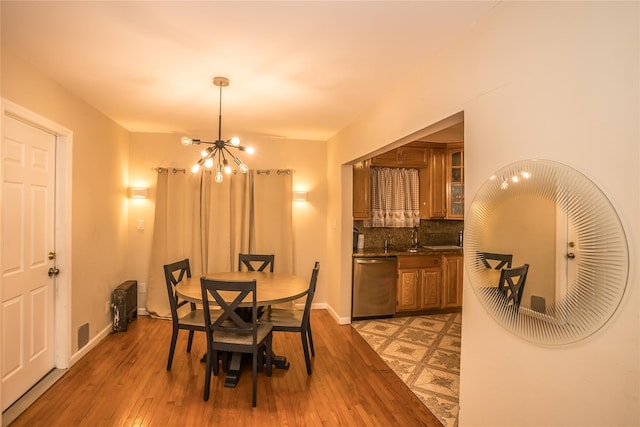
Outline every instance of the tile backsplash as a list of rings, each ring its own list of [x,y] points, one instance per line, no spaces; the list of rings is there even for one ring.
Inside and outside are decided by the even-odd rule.
[[[420,246],[429,245],[457,245],[459,242],[459,234],[464,228],[464,221],[446,220],[421,220],[418,230],[418,242]],[[407,248],[411,246],[411,234],[412,228],[372,228],[364,227],[363,221],[354,221],[354,227],[359,231],[360,235],[364,235],[364,248],[383,248],[385,239],[389,239],[392,247],[399,248]]]

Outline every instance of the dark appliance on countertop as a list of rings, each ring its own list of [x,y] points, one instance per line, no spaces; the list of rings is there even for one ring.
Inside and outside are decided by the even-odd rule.
[[[359,231],[354,226],[353,231],[353,251],[356,252],[357,250],[358,241],[359,237]]]
[[[381,317],[391,317],[396,313],[397,257],[354,257],[353,262],[352,293],[352,320]]]

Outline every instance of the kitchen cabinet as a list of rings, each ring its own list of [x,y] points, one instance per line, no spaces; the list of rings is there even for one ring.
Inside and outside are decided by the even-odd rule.
[[[458,308],[462,306],[462,299],[463,277],[464,271],[463,256],[459,255],[445,255],[443,258],[442,268],[443,272],[443,294],[441,306],[443,308]]]
[[[420,170],[420,219],[453,219],[460,220],[464,219],[464,151],[462,146],[457,144],[447,144],[446,146],[429,148],[428,167]]]
[[[459,254],[433,256],[427,255],[399,256],[397,259],[398,271],[397,298],[397,305],[396,312],[404,312],[426,310],[437,310],[462,308],[463,256]]]
[[[376,156],[371,159],[371,166],[390,167],[400,167],[415,168],[426,167],[428,164],[428,149],[423,147],[401,147]]]
[[[441,302],[442,278],[441,261],[441,257],[437,256],[400,256],[398,260],[397,312],[422,310],[429,309],[436,309],[440,308]]]
[[[446,186],[447,187],[446,194],[447,205],[446,210],[446,219],[464,219],[464,148],[455,146],[447,149],[446,167],[447,171]]]
[[[371,161],[368,159],[363,161],[358,162],[353,165],[353,210],[352,212],[354,220],[365,220],[370,219],[370,209],[371,205],[370,196],[370,167]]]
[[[446,175],[445,171],[447,151],[445,147],[441,148],[428,148],[428,168],[420,169],[419,173],[420,177],[420,219],[444,219],[446,215],[446,204],[445,200],[446,194]]]

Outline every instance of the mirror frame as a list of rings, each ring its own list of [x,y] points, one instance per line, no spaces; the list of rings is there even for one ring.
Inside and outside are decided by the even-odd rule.
[[[475,294],[489,314],[501,325],[511,332],[531,342],[548,345],[568,344],[584,339],[597,331],[609,320],[621,302],[627,283],[629,271],[629,257],[628,246],[623,226],[611,202],[597,186],[583,174],[566,165],[548,160],[524,160],[503,167],[485,182],[474,197],[465,220],[465,263]],[[552,202],[573,228],[581,255],[574,260],[575,281],[567,284],[567,291],[562,297],[546,306],[544,311],[535,311],[528,307],[515,308],[505,304],[504,297],[500,298],[495,291],[500,272],[486,268],[479,257],[480,252],[496,252],[495,248],[487,251],[489,237],[500,230],[488,230],[489,220],[502,203],[522,196],[538,196]],[[558,248],[554,256],[567,256],[565,248]],[[527,262],[514,255],[514,267]],[[558,242],[552,242],[555,249]],[[504,253],[510,253],[506,247]]]

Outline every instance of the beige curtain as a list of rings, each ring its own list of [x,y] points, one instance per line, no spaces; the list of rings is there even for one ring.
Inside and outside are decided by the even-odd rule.
[[[419,208],[419,177],[417,169],[397,168],[379,168],[371,167],[370,172],[372,216],[371,222],[364,225],[374,227],[412,227],[420,225]]]
[[[251,170],[249,174],[234,174],[226,176],[222,183],[215,183],[212,173],[207,172],[203,175],[202,196],[202,231],[204,236],[202,248],[203,272],[232,271],[237,270],[238,253],[245,253],[249,251],[250,204],[251,196],[249,183]]]
[[[193,277],[199,277],[203,272],[230,271],[237,270],[238,253],[275,253],[275,271],[293,273],[293,244],[291,202],[292,190],[292,177],[290,171],[272,171],[256,173],[225,175],[224,183],[215,183],[212,172],[206,171],[200,174],[176,173],[164,169],[158,175],[156,202],[155,224],[147,292],[147,310],[151,315],[159,317],[170,317],[170,310],[164,276],[163,265],[189,257]]]
[[[199,230],[200,182],[200,176],[180,171],[175,172],[170,169],[159,169],[157,179],[155,209],[154,233],[151,254],[149,278],[147,289],[147,310],[150,314],[160,317],[170,317],[170,311],[163,269],[163,265],[186,258],[190,259],[192,272],[201,271],[201,261],[192,254],[199,252],[201,242]]]
[[[292,170],[273,170],[263,171],[259,170],[255,173],[251,172],[253,191],[253,205],[251,221],[252,225],[249,245],[250,253],[269,254],[275,254],[274,272],[293,274],[293,242],[292,219]]]

